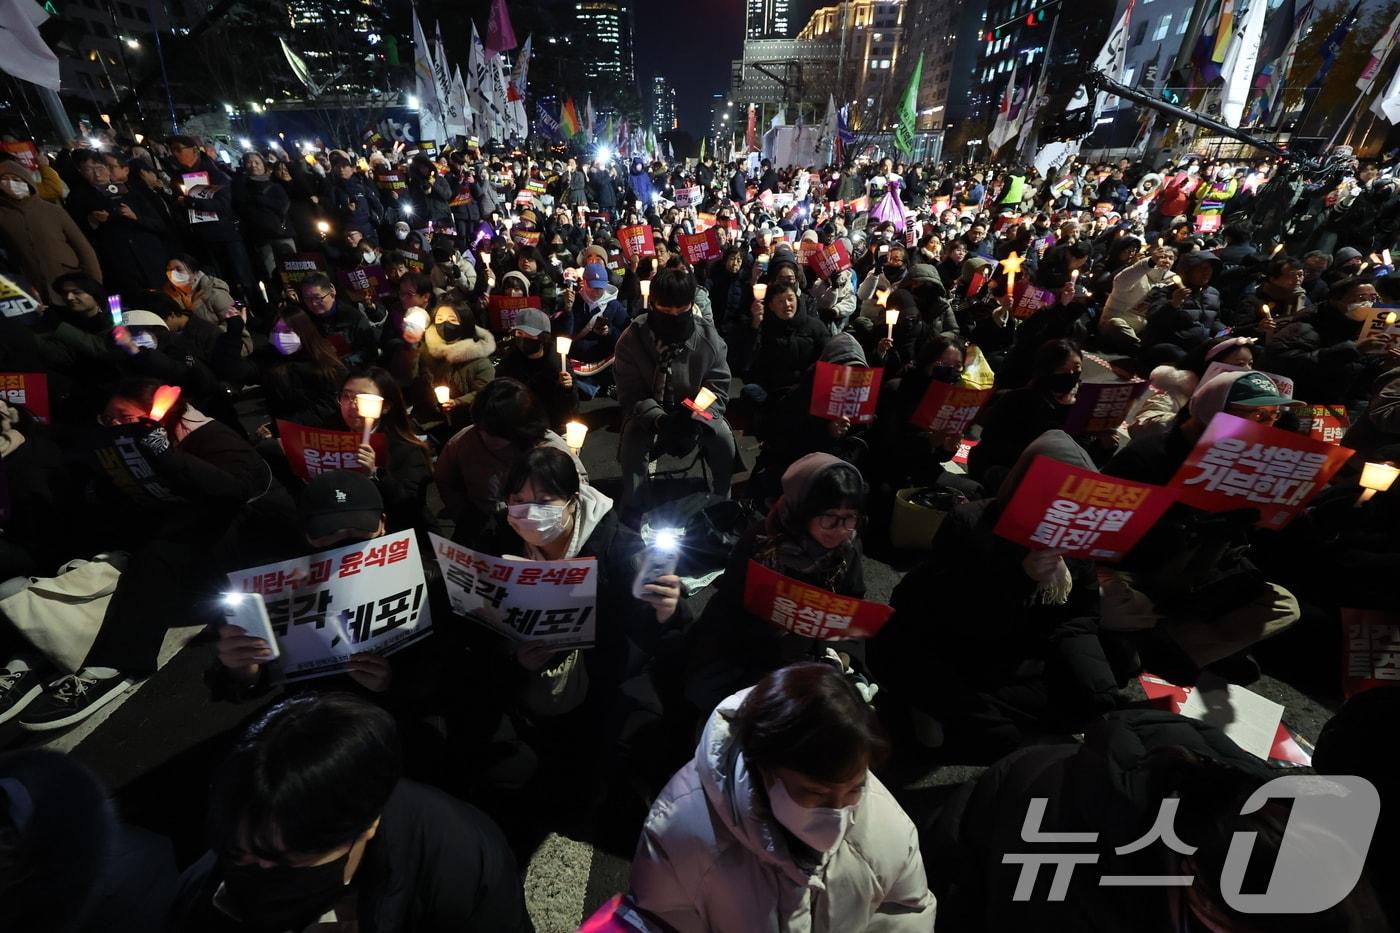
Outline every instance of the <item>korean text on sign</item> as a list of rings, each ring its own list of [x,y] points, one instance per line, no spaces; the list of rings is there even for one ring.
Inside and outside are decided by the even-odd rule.
[[[1056,300],[1057,296],[1053,290],[1039,288],[1026,281],[1022,281],[1016,285],[1013,298],[1012,315],[1018,319],[1027,319],[1043,307],[1053,304]]]
[[[1331,445],[1339,445],[1350,425],[1349,417],[1344,406],[1329,406],[1317,405],[1298,409],[1299,431],[1315,439]]]
[[[681,253],[686,262],[692,265],[708,260],[719,258],[722,254],[718,233],[716,229],[708,229],[695,234],[680,233],[677,238]]]
[[[427,635],[431,626],[427,589],[414,532],[405,531],[302,558],[239,571],[229,575],[233,591],[262,593],[281,652],[280,662],[288,680],[306,679],[343,671],[350,656],[364,651],[386,656]]]
[[[914,425],[928,431],[941,432],[962,436],[992,393],[992,389],[971,389],[934,380],[929,387],[910,421]]]
[[[50,411],[47,375],[43,373],[23,372],[25,373],[3,372],[0,376],[0,399],[13,406],[24,407],[42,424],[50,424]]]
[[[361,435],[355,432],[313,428],[279,419],[277,425],[280,443],[291,469],[301,478],[307,481],[322,473],[338,470],[362,471],[358,458]],[[370,444],[378,464],[387,464],[387,437],[381,433],[373,433],[370,437]]]
[[[1366,610],[1343,608],[1341,614],[1344,639],[1343,670],[1343,689],[1345,697],[1376,687],[1400,682],[1400,614],[1392,611]]]
[[[837,420],[845,416],[855,423],[870,423],[874,421],[884,369],[846,366],[819,361],[816,366],[809,412],[813,416],[827,420]]]
[[[994,529],[995,534],[1032,549],[1062,548],[1099,561],[1112,562],[1122,559],[1160,518],[1177,497],[1170,489],[1108,477],[1039,455],[1024,476]]]
[[[624,258],[630,259],[640,257],[652,257],[656,256],[653,232],[651,227],[645,224],[636,224],[620,227],[617,232],[617,236]]]
[[[751,559],[748,564],[744,596],[744,607],[746,611],[780,628],[804,637],[835,640],[870,638],[884,626],[893,611],[889,606],[840,595],[791,579]]]
[[[1186,504],[1214,513],[1251,507],[1261,510],[1260,527],[1275,528],[1285,527],[1354,452],[1348,448],[1333,446],[1281,429],[1222,413],[1212,419],[1208,428],[1170,484]]]
[[[1081,383],[1075,402],[1066,420],[1063,430],[1070,435],[1094,434],[1114,431],[1120,427],[1133,404],[1149,385],[1145,380],[1127,383]]]
[[[585,647],[594,643],[596,623],[597,561],[592,558],[563,561],[534,561],[512,560],[478,552],[431,533],[436,560],[443,571],[453,611],[477,621],[511,640],[564,647]]]
[[[1357,343],[1373,338],[1384,340],[1392,349],[1400,345],[1400,307],[1392,306],[1374,306],[1370,310],[1357,339]]]
[[[153,464],[138,441],[138,436],[148,430],[138,425],[131,425],[116,431],[110,445],[99,447],[95,452],[98,463],[111,481],[126,494],[137,497],[143,496],[165,503],[184,502],[183,498],[174,492],[162,481]]]
[[[527,308],[542,309],[541,299],[537,296],[523,296],[489,295],[488,300],[488,315],[490,328],[493,332],[502,333],[509,331],[514,327],[522,311]]]
[[[838,241],[819,248],[806,255],[806,261],[810,268],[821,278],[828,278],[840,272],[851,268],[851,261],[848,251],[843,243]]]

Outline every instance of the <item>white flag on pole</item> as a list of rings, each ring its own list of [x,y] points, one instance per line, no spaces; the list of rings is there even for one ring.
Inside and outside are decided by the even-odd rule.
[[[523,140],[528,136],[528,121],[525,107],[528,78],[528,70],[533,36],[531,34],[520,49],[507,91],[508,103],[507,111],[510,124],[510,130],[514,135]]]
[[[455,67],[452,84],[452,98],[456,106],[463,117],[464,124],[469,128],[475,124],[475,116],[460,67]]]
[[[60,88],[60,70],[58,58],[39,34],[36,24],[48,18],[40,5],[28,0],[0,0],[0,69],[15,77],[54,91]],[[31,9],[40,6],[38,15]]]
[[[999,103],[998,112],[992,129],[987,138],[988,145],[994,150],[999,149],[1012,136],[1014,128],[1016,84],[1018,61],[1013,59],[1013,66],[1009,75],[1007,84]]]
[[[445,134],[438,99],[437,86],[430,48],[415,10],[412,14],[414,38],[415,93],[419,103],[419,139],[443,140]]]
[[[435,59],[433,63],[435,90],[438,102],[438,109],[446,137],[467,135],[468,129],[463,111],[457,105],[453,92],[451,75],[449,70],[439,22],[436,27]]]
[[[1393,124],[1400,124],[1400,68],[1397,68],[1394,75],[1389,84],[1378,97],[1371,107],[1372,111]]]
[[[1226,52],[1222,68],[1223,83],[1220,106],[1221,120],[1230,127],[1239,127],[1245,106],[1252,89],[1255,68],[1262,40],[1265,17],[1268,5],[1267,0],[1250,0],[1249,8],[1236,20],[1237,26]]]
[[[1368,63],[1362,72],[1357,82],[1357,87],[1363,94],[1371,90],[1384,62],[1400,37],[1400,13],[1397,13],[1387,29],[1372,48]]]

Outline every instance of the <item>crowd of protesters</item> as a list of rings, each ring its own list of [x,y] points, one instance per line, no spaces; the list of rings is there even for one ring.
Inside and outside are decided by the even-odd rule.
[[[1282,632],[1293,653],[1341,642],[1340,608],[1399,611],[1400,488],[1361,498],[1361,464],[1400,460],[1400,338],[1361,334],[1375,307],[1400,304],[1400,191],[1392,165],[1359,164],[1290,230],[1255,230],[1250,206],[1278,164],[1187,156],[1160,166],[1075,160],[1048,169],[859,158],[839,166],[778,166],[757,157],[675,163],[461,148],[227,149],[178,136],[0,156],[0,378],[43,376],[43,403],[0,390],[0,720],[37,734],[73,727],[153,674],[170,628],[207,625],[209,702],[250,703],[276,696],[231,743],[206,795],[210,851],[180,874],[158,836],[119,821],[92,775],[64,755],[32,749],[0,753],[0,903],[20,930],[528,930],[519,842],[535,827],[599,827],[634,854],[630,885],[611,922],[645,930],[1264,930],[1212,885],[1112,892],[1077,883],[1059,900],[1012,898],[1022,821],[1033,798],[1050,798],[1040,830],[1099,834],[1108,851],[1144,835],[1170,796],[1199,876],[1219,871],[1235,829],[1279,842],[1279,813],[1240,808],[1276,771],[1201,721],[1141,708],[1127,688],[1146,670],[1185,687],[1207,676],[1242,686],[1261,676],[1255,646]],[[581,650],[514,643],[454,615],[433,557],[424,560],[434,624],[427,636],[391,657],[357,653],[338,675],[287,685],[269,643],[220,617],[229,574],[403,531],[438,534],[491,556],[597,561],[597,640]],[[1222,413],[1296,432],[1302,403],[1335,411],[1352,458],[1285,529],[1260,529],[1254,509],[1211,514],[1177,502],[1120,563],[1013,543],[992,530],[1040,459],[1164,487]],[[888,622],[871,638],[816,639],[774,626],[749,605],[750,575],[764,569],[842,598],[864,598],[866,550],[905,561]],[[724,546],[633,588],[660,513],[663,456],[701,463],[708,495],[687,501]],[[1395,771],[1366,765],[1400,687],[1378,688],[1345,709],[1318,748],[1317,768],[1369,774],[1389,805]],[[1399,913],[1383,883],[1396,843],[1380,830],[1370,848],[1371,880],[1318,916],[1270,916],[1270,930],[1362,930]],[[888,768],[906,759],[991,766],[932,815],[905,801]],[[820,363],[882,371],[873,421],[810,413]],[[591,481],[568,434],[582,412],[619,408],[619,483],[611,497]],[[288,425],[385,437],[356,447],[353,468],[302,476],[279,443]],[[1149,386],[1114,430],[1068,434],[1068,416],[1087,374]],[[966,432],[929,431],[913,415],[940,384],[994,391]],[[942,521],[909,551],[895,548],[896,511],[914,489]],[[620,230],[649,226],[653,248],[637,251]],[[373,418],[356,407],[364,394],[383,400]],[[1026,287],[1045,298],[1022,314]]]

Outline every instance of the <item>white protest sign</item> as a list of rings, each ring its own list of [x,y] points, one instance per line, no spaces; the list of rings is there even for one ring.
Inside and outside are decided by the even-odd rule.
[[[1400,308],[1393,306],[1372,306],[1357,339],[1357,343],[1373,338],[1384,340],[1392,350],[1400,344]]]
[[[445,578],[448,595],[454,611],[477,621],[513,641],[561,647],[586,647],[594,644],[596,623],[597,561],[592,558],[561,561],[532,561],[501,558],[470,549],[430,533],[434,551]]]
[[[232,591],[262,593],[281,652],[280,663],[288,681],[328,675],[345,669],[345,663],[353,654],[368,652],[387,656],[428,634],[431,624],[426,583],[415,535],[409,530],[292,560],[230,573]]]

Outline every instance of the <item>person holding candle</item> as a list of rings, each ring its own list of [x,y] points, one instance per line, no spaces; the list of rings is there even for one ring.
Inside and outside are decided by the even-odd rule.
[[[1359,340],[1364,322],[1379,299],[1376,285],[1369,278],[1354,278],[1336,282],[1329,291],[1327,300],[1315,310],[1281,326],[1267,341],[1271,367],[1280,374],[1295,379],[1297,396],[1313,403],[1340,403],[1359,410],[1376,377],[1400,363],[1400,348],[1380,336]]]
[[[367,367],[349,373],[341,387],[338,398],[339,419],[325,424],[328,428],[358,432],[366,431],[383,434],[387,442],[387,463],[379,463],[371,445],[365,442],[359,446],[356,456],[360,465],[376,482],[384,500],[386,531],[393,532],[415,527],[432,527],[426,511],[427,490],[432,481],[432,461],[429,447],[417,437],[417,428],[410,419],[401,391],[389,371],[379,367]],[[361,415],[356,399],[361,395],[373,395],[383,400],[379,417],[369,421]]]
[[[620,456],[623,475],[622,505],[633,507],[655,448],[682,455],[699,446],[704,453],[712,478],[712,492],[723,497],[728,495],[737,446],[724,415],[730,380],[725,344],[711,324],[692,312],[697,286],[691,273],[681,269],[662,269],[653,281],[650,309],[630,324],[618,340],[614,367],[623,420]],[[716,396],[704,419],[686,405],[703,386]]]
[[[515,379],[529,387],[546,411],[549,425],[555,432],[562,432],[564,424],[577,413],[578,397],[574,376],[561,356],[547,316],[539,309],[525,309],[518,314],[512,329],[512,340],[502,354],[495,377]]]
[[[625,305],[619,298],[619,289],[610,284],[606,268],[602,263],[591,261],[583,268],[583,279],[569,311],[562,319],[566,333],[572,340],[569,356],[575,362],[586,365],[599,364],[614,356],[619,338],[630,322]],[[601,390],[612,383],[612,373],[606,368],[596,376],[574,377],[578,390],[585,398],[592,398]]]
[[[779,279],[775,273],[775,281],[769,284],[762,303],[755,301],[747,318],[737,321],[732,325],[729,363],[746,381],[738,410],[753,422],[753,433],[762,437],[764,416],[770,405],[792,390],[817,360],[828,338],[828,331],[814,311],[803,307],[797,284]]]
[[[1280,254],[1268,260],[1260,277],[1246,286],[1242,296],[1225,316],[1225,323],[1232,327],[1232,332],[1247,336],[1265,336],[1277,329],[1279,322],[1287,322],[1310,310],[1313,306],[1305,287],[1305,270],[1302,262],[1291,256]]]
[[[1198,250],[1180,254],[1175,266],[1176,276],[1152,291],[1148,298],[1147,323],[1140,334],[1141,343],[1145,347],[1170,344],[1188,351],[1216,335],[1223,329],[1220,321],[1221,295],[1212,283],[1219,270],[1219,260],[1212,251]]]
[[[490,358],[496,351],[496,341],[490,332],[476,324],[476,318],[469,303],[459,301],[439,304],[433,311],[433,322],[424,335],[424,355],[420,355],[420,363],[432,386],[447,385],[451,391],[450,398],[440,406],[450,424],[455,427],[466,424],[469,418],[469,409],[478,392],[495,377],[495,368]]]
[[[316,328],[331,344],[347,366],[369,365],[377,361],[379,354],[378,339],[366,313],[358,305],[338,299],[336,287],[328,276],[320,272],[311,272],[299,284],[298,291],[302,304]]]

